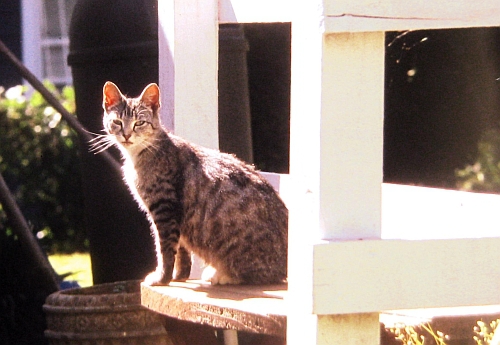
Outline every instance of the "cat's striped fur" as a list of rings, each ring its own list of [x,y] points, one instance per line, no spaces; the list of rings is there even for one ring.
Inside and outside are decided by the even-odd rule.
[[[117,145],[123,154],[125,179],[136,199],[149,216],[156,242],[158,268],[146,278],[146,283],[162,285],[171,282],[175,260],[176,281],[189,278],[192,251],[217,270],[212,279],[213,284],[264,284],[283,282],[287,277],[287,226],[288,210],[273,189],[252,167],[231,155],[197,146],[171,134],[161,126],[159,115],[160,100],[159,89],[156,84],[149,84],[138,98],[126,98],[114,83],[108,82],[103,87],[104,128],[107,133],[96,147],[104,149],[111,143]]]

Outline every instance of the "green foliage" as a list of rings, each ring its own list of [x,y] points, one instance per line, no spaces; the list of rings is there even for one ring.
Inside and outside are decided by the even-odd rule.
[[[500,130],[496,129],[491,129],[485,132],[478,144],[478,156],[475,163],[471,164],[460,170],[456,170],[457,183],[457,187],[462,190],[471,191],[496,193],[500,193]]]
[[[68,276],[64,279],[78,282],[79,286],[84,287],[91,286],[93,283],[91,267],[91,259],[89,253],[84,253],[62,254],[59,253],[48,256],[49,260],[55,271],[60,275]]]
[[[0,88],[0,171],[34,232],[48,250],[52,252],[58,251],[67,252],[83,250],[87,247],[83,223],[83,203],[80,183],[81,178],[79,162],[77,154],[77,136],[62,119],[60,114],[47,104],[41,95],[37,92],[28,93],[28,88],[24,86],[17,86],[5,91]],[[58,91],[52,84],[46,83],[47,87],[55,94],[68,111],[73,113],[75,109],[74,92],[70,86]],[[5,217],[0,208],[0,231],[10,232]]]
[[[428,345],[431,340],[431,344],[442,345],[446,345],[445,339],[446,340],[450,338],[439,331],[434,331],[430,325],[431,324],[421,324],[417,326],[411,326],[402,324],[390,329],[390,332],[394,334],[395,338],[404,345]],[[477,345],[487,345],[492,343],[495,331],[500,322],[500,319],[493,321],[488,325],[482,321],[477,321],[477,326],[473,327],[474,334],[473,338]]]
[[[439,331],[434,331],[430,325],[431,324],[421,324],[417,326],[409,326],[402,324],[390,329],[391,333],[392,333],[396,336],[394,337],[404,345],[426,345],[430,344],[441,345],[446,345],[445,340],[448,339],[448,336]]]
[[[497,327],[500,321],[500,319],[496,319],[498,320],[493,321],[488,325],[486,324],[482,321],[477,321],[477,325],[474,329],[474,333],[475,333],[474,339],[478,345],[482,345],[491,344],[492,339],[493,341],[494,332]]]

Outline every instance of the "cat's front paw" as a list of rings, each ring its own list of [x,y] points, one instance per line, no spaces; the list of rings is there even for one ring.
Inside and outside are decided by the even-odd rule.
[[[170,283],[171,279],[166,278],[164,274],[160,271],[157,270],[147,275],[144,281],[145,284],[151,286],[156,286],[167,285]]]

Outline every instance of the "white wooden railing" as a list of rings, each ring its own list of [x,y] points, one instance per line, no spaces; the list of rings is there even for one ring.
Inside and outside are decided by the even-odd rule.
[[[382,184],[383,107],[384,89],[384,31],[491,26],[500,25],[500,1],[432,0],[413,2],[394,0],[295,0],[159,0],[160,85],[163,90],[163,122],[178,134],[207,147],[217,147],[217,82],[218,24],[238,22],[292,22],[292,64],[290,174],[286,196],[290,211],[289,239],[288,344],[379,344],[379,313],[384,310],[500,304],[500,238],[446,239],[422,240],[382,239],[385,221],[399,219],[402,229],[430,216],[431,210],[425,207],[407,210],[408,220],[398,218],[401,205],[412,203],[411,194]],[[426,221],[434,234],[444,224],[454,223],[454,219],[441,218],[437,223]],[[419,193],[431,203],[436,200],[435,190],[419,189]],[[443,210],[448,210],[449,195],[438,191]],[[382,203],[382,193],[385,199],[397,196],[400,202],[389,205]],[[468,237],[476,237],[473,226]],[[452,217],[458,214],[436,213]]]

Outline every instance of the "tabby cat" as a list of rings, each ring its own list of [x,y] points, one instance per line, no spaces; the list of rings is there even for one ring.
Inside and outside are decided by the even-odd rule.
[[[283,282],[287,275],[287,230],[288,210],[271,185],[256,172],[253,167],[228,154],[198,146],[168,132],[161,124],[159,116],[160,100],[160,90],[156,84],[147,85],[138,98],[125,97],[114,83],[106,82],[103,88],[103,124],[106,132],[95,145],[96,150],[104,150],[114,144],[119,148],[124,159],[123,168],[126,182],[136,200],[149,217],[155,241],[158,264],[157,269],[146,277],[146,283],[154,285],[166,285],[172,280],[184,280],[189,277],[191,268],[191,251],[216,270],[211,279],[212,284],[266,284]]]

